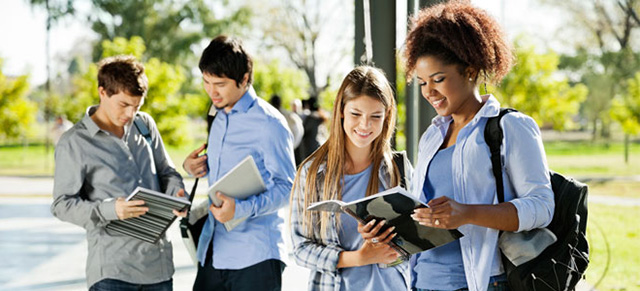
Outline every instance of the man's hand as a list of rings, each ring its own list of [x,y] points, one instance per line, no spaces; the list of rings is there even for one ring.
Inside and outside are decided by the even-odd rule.
[[[138,217],[144,214],[150,209],[142,206],[146,203],[144,201],[140,200],[127,201],[122,197],[116,198],[115,207],[117,217],[121,220]]]
[[[217,192],[216,195],[219,200],[223,202],[221,204],[218,208],[213,204],[211,204],[209,209],[217,220],[222,223],[225,223],[229,221],[234,218],[235,212],[235,199],[225,196],[221,192]]]
[[[180,217],[186,217],[187,215],[188,210],[186,208],[184,211],[180,212],[174,209],[173,211],[172,209],[173,214]],[[184,189],[180,189],[176,194],[177,197],[183,197],[185,196]]]
[[[205,149],[206,144],[204,144],[189,154],[186,158],[183,163],[183,169],[189,174],[195,177],[199,178],[204,177],[207,173],[207,156],[206,154],[199,156],[199,153]]]

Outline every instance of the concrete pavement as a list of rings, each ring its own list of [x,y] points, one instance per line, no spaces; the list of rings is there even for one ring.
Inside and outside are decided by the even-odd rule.
[[[53,183],[52,178],[0,177],[0,215],[0,290],[87,290],[85,275],[85,266],[87,251],[85,232],[82,228],[56,219],[50,214],[49,207],[52,201],[51,194]],[[174,290],[191,290],[196,274],[196,269],[183,244],[177,222],[169,228],[167,234],[173,244],[175,271],[174,278]],[[294,291],[306,289],[309,271],[296,265],[290,258],[284,258],[287,266],[283,275],[283,290]],[[190,190],[194,180],[186,180],[186,185]],[[198,193],[205,193],[206,185],[198,188]],[[288,211],[284,209],[279,212],[281,216],[288,215]],[[203,200],[204,195],[198,196],[196,203]],[[286,249],[291,249],[288,245],[288,240],[285,240]]]

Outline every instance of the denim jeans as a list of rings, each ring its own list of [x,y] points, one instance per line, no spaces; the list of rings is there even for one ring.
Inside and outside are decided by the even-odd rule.
[[[245,268],[237,270],[217,269],[213,268],[210,259],[206,259],[205,266],[198,265],[198,269],[193,288],[194,291],[207,291],[214,290],[218,291],[259,290],[263,291],[267,290],[272,291],[278,291],[282,289],[282,274],[285,268],[285,264],[282,261],[274,259],[267,260]]]
[[[120,280],[110,279],[104,279],[91,286],[90,291],[173,291],[172,279],[163,282],[152,284],[134,284],[126,282]]]
[[[490,283],[487,290],[490,291],[508,291],[510,290],[506,281],[501,281],[503,282],[498,282]],[[449,290],[440,290],[422,289],[418,289],[420,288],[414,290],[419,291],[451,291]],[[470,289],[466,288],[461,288],[453,291],[467,291]]]

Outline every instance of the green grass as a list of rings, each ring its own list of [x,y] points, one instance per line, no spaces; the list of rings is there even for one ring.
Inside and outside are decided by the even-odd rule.
[[[630,147],[629,156],[629,161],[625,164],[624,157],[624,148],[622,143],[614,143],[608,146],[600,143],[594,144],[587,142],[545,142],[545,149],[550,169],[570,176],[579,177],[598,177],[621,176],[629,176],[640,175],[640,144],[632,143]]]
[[[21,176],[52,176],[54,172],[54,148],[50,147],[48,152],[43,145],[31,145],[26,147],[22,146],[4,146],[0,147],[0,175],[5,175],[10,176],[14,175]],[[185,177],[185,173],[182,169],[182,163],[187,155],[199,145],[195,145],[188,147],[168,147],[167,150],[178,171]]]
[[[599,290],[640,290],[640,275],[639,271],[640,261],[640,254],[638,244],[640,236],[640,227],[638,223],[640,219],[640,206],[612,206],[590,203],[589,208],[587,234],[590,245],[590,263],[586,273],[586,281]]]
[[[53,174],[54,166],[54,160],[53,147],[50,147],[49,151],[46,151],[44,145],[34,145],[25,147],[17,145],[18,146],[6,146],[0,147],[0,175],[13,175],[36,176],[49,176]]]

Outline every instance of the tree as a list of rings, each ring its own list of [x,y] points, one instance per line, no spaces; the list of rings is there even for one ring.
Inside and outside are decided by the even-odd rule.
[[[566,78],[558,75],[559,56],[552,52],[541,54],[536,53],[534,46],[523,44],[522,37],[515,41],[517,63],[503,80],[500,86],[492,89],[496,91],[504,106],[513,107],[534,118],[541,126],[549,125],[558,130],[573,128],[572,118],[578,111],[580,103],[584,100],[588,92],[586,86],[579,84],[571,86]]]
[[[25,97],[29,89],[28,75],[13,77],[6,76],[2,71],[3,60],[0,57],[0,140],[4,140],[27,136],[30,134],[31,125],[35,122],[35,114],[37,110],[36,104]]]
[[[295,99],[302,99],[307,96],[307,92],[309,85],[304,78],[304,73],[296,69],[283,67],[278,60],[273,60],[267,63],[259,62],[254,62],[254,71],[253,85],[258,95],[268,101],[273,94],[278,94],[282,100],[283,107],[288,108],[291,102]]]
[[[614,100],[612,108],[610,112],[612,119],[620,123],[625,134],[625,162],[628,163],[629,141],[629,135],[636,135],[640,133],[640,72],[637,72],[634,77],[627,80],[627,92],[620,98]]]
[[[623,0],[613,1],[591,0],[567,0],[563,1],[541,0],[543,3],[560,8],[567,12],[568,18],[563,30],[570,36],[565,38],[569,42],[574,41],[575,52],[563,57],[559,68],[569,70],[576,80],[583,83],[591,89],[582,110],[592,125],[593,139],[597,138],[599,126],[599,135],[608,139],[610,119],[609,112],[612,100],[624,90],[624,80],[632,77],[640,65],[640,56],[637,52],[639,47],[638,34],[640,26],[640,20],[637,12],[640,8],[640,0]]]
[[[294,65],[304,72],[309,82],[309,95],[319,97],[330,85],[330,73],[321,74],[319,69],[320,64],[330,71],[349,56],[349,37],[341,27],[336,27],[337,20],[335,11],[346,10],[338,5],[345,5],[338,1],[325,2],[316,0],[303,0],[299,1],[287,0],[276,2],[266,9],[263,30],[265,35],[261,39],[265,47],[272,49],[280,49]],[[321,50],[321,40],[324,47],[329,48],[327,52]]]
[[[194,60],[192,46],[199,44],[202,40],[211,38],[221,33],[231,33],[248,24],[251,13],[249,7],[241,7],[237,10],[228,12],[223,18],[213,11],[222,11],[229,6],[227,0],[221,3],[209,4],[204,0],[177,1],[159,0],[126,1],[116,0],[91,0],[94,11],[87,17],[93,30],[99,35],[100,41],[107,40],[112,40],[119,36],[128,39],[134,36],[141,36],[146,42],[146,56],[155,57],[162,61],[178,64]],[[99,45],[94,50],[94,58],[103,54]]]

